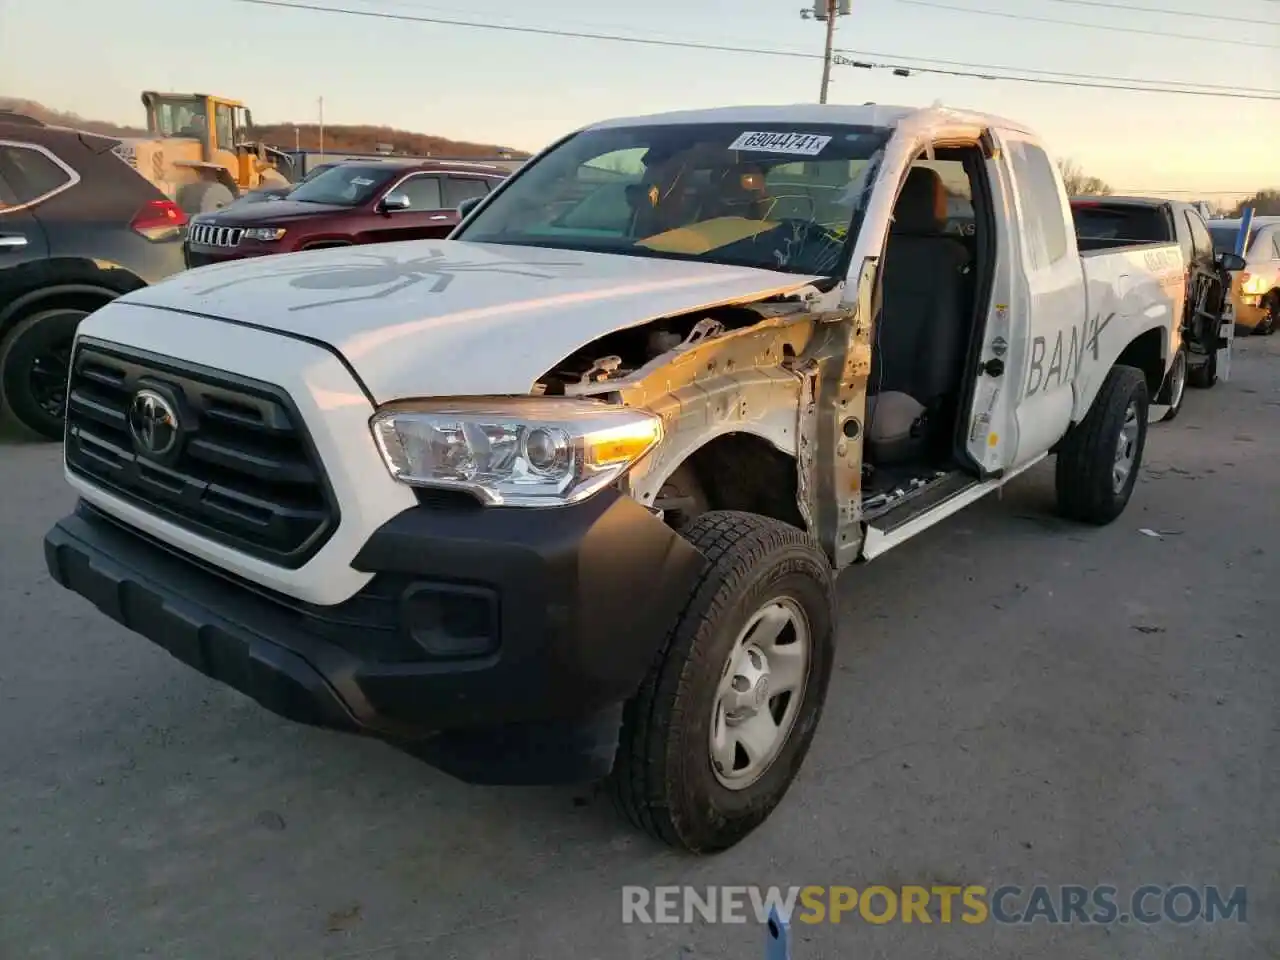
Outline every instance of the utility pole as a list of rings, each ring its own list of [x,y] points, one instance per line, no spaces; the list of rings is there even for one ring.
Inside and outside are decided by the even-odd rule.
[[[851,11],[851,0],[814,0],[813,8],[801,8],[801,19],[814,19],[825,23],[826,29],[822,78],[819,103],[827,103],[833,55],[835,23],[838,16],[848,16]]]
[[[826,0],[827,5],[826,30],[823,70],[819,102],[823,105],[827,103],[831,71],[836,17],[836,0]]]
[[[324,99],[322,95],[318,100],[319,114],[319,152],[323,160],[324,148]]]

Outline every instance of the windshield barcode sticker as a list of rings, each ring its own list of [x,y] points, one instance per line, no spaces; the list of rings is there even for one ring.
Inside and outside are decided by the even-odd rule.
[[[811,134],[749,131],[741,134],[728,148],[729,150],[766,152],[804,156],[817,156],[833,138]]]
[[[350,184],[363,187],[372,185],[376,182],[371,179],[360,177],[355,177],[350,180]]]

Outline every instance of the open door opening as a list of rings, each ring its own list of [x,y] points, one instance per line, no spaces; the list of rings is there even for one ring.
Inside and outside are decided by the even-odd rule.
[[[992,196],[982,147],[974,145],[935,145],[930,159],[920,158],[910,168],[896,202],[883,254],[868,387],[867,425],[864,448],[863,514],[867,521],[893,510],[907,520],[980,483],[979,469],[956,438],[965,434],[978,370],[976,362],[992,290],[996,258]]]

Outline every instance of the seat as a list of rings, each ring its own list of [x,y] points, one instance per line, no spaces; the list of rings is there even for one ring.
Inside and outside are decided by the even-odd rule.
[[[963,381],[963,361],[969,326],[968,281],[970,254],[962,242],[944,233],[949,196],[938,173],[926,167],[913,167],[897,201],[886,247],[882,277],[882,304],[873,347],[869,385],[867,438],[872,459],[880,464],[918,455],[929,442],[926,420],[946,426],[953,415],[952,407]]]

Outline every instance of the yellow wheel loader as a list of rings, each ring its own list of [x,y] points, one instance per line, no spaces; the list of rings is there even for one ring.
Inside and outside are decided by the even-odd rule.
[[[204,94],[179,94],[148,91],[142,93],[150,137],[123,141],[118,151],[133,167],[179,205],[189,215],[207,212],[226,206],[246,192],[262,187],[287,185],[291,181],[278,167],[287,165],[287,155],[250,140],[253,116],[240,102]]]

